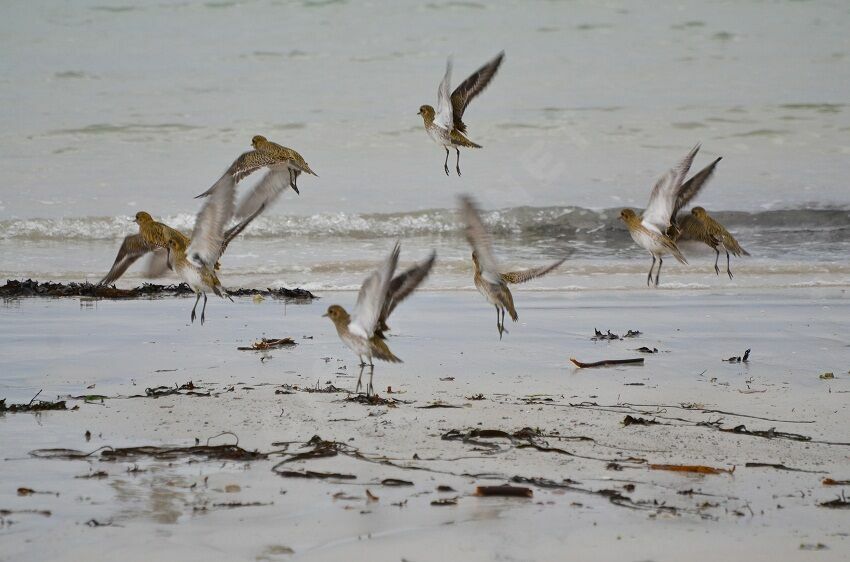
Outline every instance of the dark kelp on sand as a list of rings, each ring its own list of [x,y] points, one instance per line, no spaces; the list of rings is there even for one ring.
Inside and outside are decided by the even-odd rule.
[[[185,283],[165,285],[146,283],[132,289],[119,289],[114,286],[102,286],[97,284],[72,282],[68,283],[41,282],[28,279],[25,281],[7,280],[6,284],[0,287],[0,298],[41,297],[85,297],[109,299],[127,299],[153,297],[191,296],[195,293]],[[307,301],[318,298],[309,291],[302,289],[288,289],[284,288],[274,289],[252,289],[240,288],[227,291],[230,296],[259,296],[294,301]]]

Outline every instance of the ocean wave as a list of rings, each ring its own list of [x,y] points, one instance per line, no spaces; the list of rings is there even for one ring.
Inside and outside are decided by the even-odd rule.
[[[405,213],[325,213],[309,215],[275,215],[259,217],[244,233],[250,238],[319,237],[384,238],[460,234],[462,226],[456,211],[449,209],[434,209]],[[550,207],[519,207],[483,212],[483,219],[497,236],[517,235],[534,238],[580,239],[589,236],[605,238],[606,233],[619,233],[625,229],[618,219],[619,209],[594,210],[578,207],[554,206]],[[755,231],[761,239],[772,233],[818,233],[832,241],[850,239],[850,209],[790,209],[755,212],[722,211],[711,214],[732,231]],[[0,239],[51,240],[107,240],[120,238],[137,230],[129,214],[110,217],[68,217],[56,219],[37,218],[0,220]],[[194,214],[182,213],[157,219],[185,232],[190,232],[194,224]]]

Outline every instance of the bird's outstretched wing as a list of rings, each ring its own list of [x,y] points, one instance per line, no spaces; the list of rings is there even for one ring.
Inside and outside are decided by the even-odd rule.
[[[468,196],[461,196],[461,212],[465,227],[465,235],[477,258],[481,268],[481,275],[488,282],[492,284],[500,284],[501,280],[498,264],[493,254],[492,241],[492,236],[482,222],[478,208],[473,199]]]
[[[261,205],[256,211],[249,216],[245,218],[239,223],[227,230],[224,234],[224,238],[219,255],[223,255],[231,241],[237,236],[258,216],[265,210],[265,205]]]
[[[696,154],[700,147],[698,143],[675,167],[671,169],[658,180],[653,189],[647,207],[642,216],[643,220],[655,226],[660,232],[666,232],[670,225],[679,191]]]
[[[226,171],[224,175],[228,175],[233,176],[235,184],[237,183],[255,171],[265,167],[269,167],[278,162],[272,155],[265,152],[257,150],[251,150],[240,155],[231,165]],[[214,190],[221,180],[218,181],[210,188],[206,191],[196,196],[195,198],[203,198],[211,195]]]
[[[210,190],[210,194],[197,216],[194,228],[191,237],[191,243],[186,253],[188,259],[199,267],[207,267],[212,269],[220,256],[225,237],[224,229],[233,216],[235,205],[234,199],[236,182],[232,175],[225,173]]]
[[[140,234],[135,234],[126,236],[120,247],[114,262],[109,272],[100,280],[99,285],[108,285],[113,283],[122,276],[127,269],[136,261],[145,254],[155,249],[147,243]]]
[[[437,105],[434,123],[445,130],[450,131],[453,125],[453,107],[449,92],[451,78],[452,64],[451,58],[447,59],[446,71],[438,89]]]
[[[673,211],[672,216],[676,217],[680,210],[689,204],[699,193],[703,187],[713,175],[716,166],[723,157],[718,157],[710,164],[705,167],[689,179],[683,183],[678,192]]]
[[[453,122],[454,128],[462,133],[466,133],[466,126],[462,120],[464,112],[470,101],[485,89],[495,75],[504,57],[504,50],[497,55],[497,56],[477,70],[459,85],[453,92],[451,96],[451,101],[453,112]]]
[[[253,214],[256,210],[262,206],[269,208],[280,195],[285,190],[289,187],[289,175],[287,171],[273,170],[269,170],[251,191],[240,200],[235,213],[235,217],[240,220]]]
[[[356,335],[369,339],[374,335],[377,328],[379,319],[388,295],[393,274],[397,266],[400,249],[400,245],[397,241],[392,251],[381,266],[366,278],[361,287],[355,307],[353,311],[349,325],[349,331]]]
[[[506,283],[516,284],[523,283],[542,276],[552,271],[561,265],[567,258],[563,258],[550,264],[543,266],[520,271],[503,273],[501,276]]]
[[[380,331],[387,330],[386,321],[398,304],[410,295],[425,279],[428,276],[436,258],[436,252],[432,251],[431,255],[425,260],[412,266],[392,279],[389,287],[388,294],[379,318],[379,327]]]

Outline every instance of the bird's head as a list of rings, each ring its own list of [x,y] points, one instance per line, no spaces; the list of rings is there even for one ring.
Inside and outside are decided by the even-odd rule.
[[[622,209],[619,216],[619,220],[623,221],[627,225],[632,225],[639,221],[638,217],[634,210],[626,208],[627,209]]]
[[[269,141],[263,136],[261,135],[255,135],[252,139],[251,143],[254,148],[258,148],[258,144],[261,144]]]
[[[336,325],[343,324],[347,324],[349,319],[349,315],[344,308],[338,305],[331,305],[327,310],[323,317],[327,317],[331,319]]]
[[[153,222],[153,218],[149,213],[142,211],[136,213],[135,217],[133,222],[140,224],[146,223]]]
[[[698,206],[693,208],[692,208],[691,212],[696,218],[701,219],[705,217],[707,213],[703,207]]]
[[[424,121],[433,121],[435,117],[435,111],[433,107],[429,105],[422,105],[419,109],[417,114],[423,117]]]

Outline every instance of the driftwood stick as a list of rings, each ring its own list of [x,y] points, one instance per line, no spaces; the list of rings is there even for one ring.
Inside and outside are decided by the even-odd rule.
[[[644,361],[644,358],[625,359],[619,359],[605,360],[587,363],[579,361],[574,358],[570,358],[570,361],[576,366],[580,368],[588,368],[630,364],[639,365],[643,365]]]

